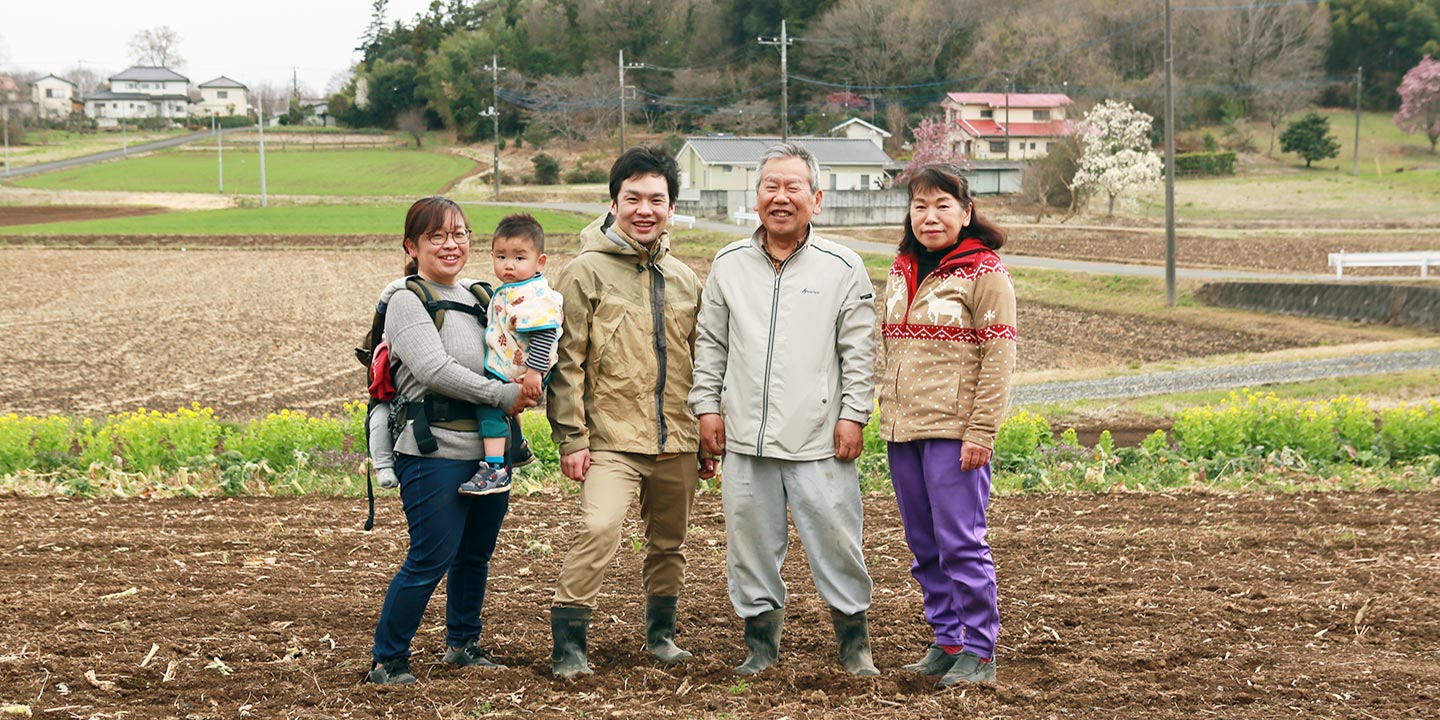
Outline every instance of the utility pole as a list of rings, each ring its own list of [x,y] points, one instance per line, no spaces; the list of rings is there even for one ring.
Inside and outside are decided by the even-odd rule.
[[[124,118],[120,118],[119,123],[122,129],[122,156],[128,157],[128,140],[127,127],[124,121]]]
[[[1164,58],[1165,74],[1165,114],[1164,123],[1165,145],[1165,171],[1166,235],[1165,258],[1166,307],[1174,307],[1176,303],[1176,246],[1174,184],[1175,170],[1173,66],[1172,19],[1171,0],[1165,0]]]
[[[223,159],[222,136],[221,129],[218,122],[218,112],[212,115],[212,130],[215,133],[217,145],[217,163],[219,183],[219,193],[223,194],[224,190],[223,179]]]
[[[627,88],[625,81],[625,69],[639,69],[644,67],[644,63],[636,63],[626,64],[624,58],[624,51],[620,48],[618,61],[619,73],[619,148],[622,155],[626,149],[625,136],[626,117],[625,104]]]
[[[782,20],[780,37],[767,39],[760,37],[756,37],[760,45],[778,45],[780,49],[782,90],[781,105],[781,141],[788,141],[788,57],[787,50],[789,45],[794,43],[794,39],[788,36],[786,26],[786,21]]]
[[[1010,93],[1012,86],[1011,80],[1007,76],[1005,83],[1005,159],[1010,161],[1011,157],[1010,124]]]
[[[265,99],[262,91],[260,95],[259,111],[258,116],[259,124],[259,152],[260,184],[262,199],[262,208],[268,207],[268,199],[266,185],[265,150],[264,135],[264,105]]]
[[[492,72],[492,104],[482,116],[488,116],[492,118],[492,134],[493,150],[492,175],[495,201],[500,201],[499,127],[498,122],[499,113],[498,108],[498,72],[503,69],[498,64],[498,55],[492,54],[492,63],[482,69]]]
[[[1363,82],[1363,66],[1359,66],[1357,69],[1355,99],[1356,105],[1354,145],[1352,150],[1353,160],[1353,165],[1352,174],[1358,176],[1358,151],[1360,140],[1361,102]]]

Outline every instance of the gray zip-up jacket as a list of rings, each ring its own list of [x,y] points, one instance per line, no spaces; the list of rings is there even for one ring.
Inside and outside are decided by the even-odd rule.
[[[876,353],[876,313],[873,286],[857,253],[810,230],[807,241],[777,269],[762,245],[763,226],[750,237],[728,245],[716,254],[702,298],[695,352],[695,383],[688,398],[696,415],[720,413],[725,421],[727,451],[794,461],[817,460],[834,456],[834,427],[840,418],[866,423],[872,410]]]

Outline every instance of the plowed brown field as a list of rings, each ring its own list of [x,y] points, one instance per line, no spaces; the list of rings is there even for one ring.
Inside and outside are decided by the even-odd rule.
[[[1042,495],[995,498],[989,513],[1002,607],[998,687],[937,691],[932,680],[901,671],[930,640],[892,497],[868,496],[865,549],[877,590],[871,615],[877,679],[850,678],[837,664],[829,618],[810,581],[798,539],[784,571],[791,593],[780,663],[743,683],[730,670],[744,658],[740,627],[726,596],[722,515],[717,495],[700,496],[689,541],[689,573],[679,619],[679,643],[697,655],[679,668],[660,668],[642,648],[641,555],[623,543],[605,586],[590,643],[597,675],[571,684],[549,678],[547,609],[557,569],[576,522],[575,495],[515,497],[491,571],[483,643],[510,669],[463,672],[442,664],[443,586],[432,601],[413,649],[418,685],[390,690],[361,683],[383,590],[405,552],[405,527],[396,499],[382,499],[376,531],[361,531],[362,502],[337,498],[84,501],[0,498],[0,577],[0,704],[23,705],[42,718],[654,718],[1204,718],[1435,718],[1440,692],[1440,493],[1322,495],[1210,494]],[[640,532],[633,510],[624,536]]]

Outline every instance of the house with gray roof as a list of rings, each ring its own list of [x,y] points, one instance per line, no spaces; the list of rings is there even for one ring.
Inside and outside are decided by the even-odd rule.
[[[32,82],[32,99],[39,117],[51,119],[67,117],[79,107],[78,88],[72,81],[51,74]]]
[[[182,120],[188,115],[191,102],[188,92],[189,79],[167,68],[146,66],[135,66],[109,78],[109,89],[86,95],[84,101],[86,114],[96,119],[101,126],[113,126],[121,119],[157,117]]]
[[[758,160],[770,146],[780,141],[778,137],[752,137],[712,136],[687,138],[677,157],[681,172],[681,198],[687,195],[685,191],[716,190],[753,191],[757,180],[756,175]],[[811,151],[820,166],[820,189],[827,192],[839,190],[879,190],[887,184],[887,172],[894,164],[887,154],[870,139],[843,137],[807,137],[790,138]]]
[[[248,111],[248,88],[243,84],[223,75],[198,85],[200,100],[192,105],[191,110],[193,114],[206,116],[217,115],[224,116],[245,115]]]

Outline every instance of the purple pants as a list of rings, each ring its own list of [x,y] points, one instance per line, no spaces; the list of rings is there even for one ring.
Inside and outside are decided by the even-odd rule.
[[[995,571],[987,536],[986,512],[990,493],[991,471],[989,464],[971,472],[960,471],[961,440],[934,439],[888,444],[889,466],[908,546],[914,555],[912,574],[921,587],[926,618],[934,630],[936,644],[960,646],[983,657],[993,657],[1000,622]]]

